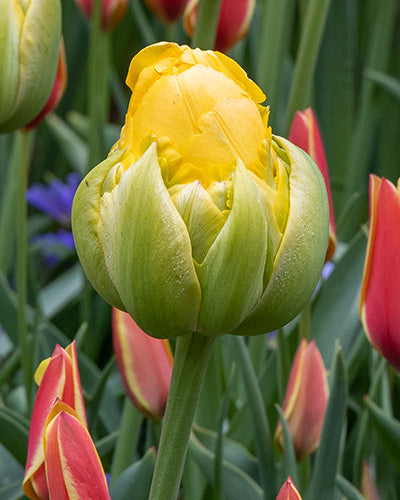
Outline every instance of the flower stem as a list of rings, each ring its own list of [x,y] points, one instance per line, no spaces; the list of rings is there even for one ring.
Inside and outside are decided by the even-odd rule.
[[[221,3],[221,0],[200,0],[198,5],[197,12],[195,30],[192,39],[192,47],[194,48],[198,47],[204,50],[207,49],[213,49],[215,40],[218,22]]]
[[[32,365],[31,350],[28,344],[28,331],[26,317],[27,291],[27,215],[26,192],[28,181],[29,151],[31,133],[27,131],[17,131],[17,141],[20,153],[19,161],[18,180],[17,217],[17,262],[16,279],[18,302],[18,320],[19,342],[21,353],[21,362],[24,378],[24,382],[26,394],[28,411],[30,411],[32,399]]]
[[[149,500],[175,500],[178,495],[191,429],[204,377],[208,363],[214,339],[213,337],[205,337],[196,333],[181,336],[177,338],[172,376],[166,410],[163,421],[161,435],[154,474],[150,493]]]

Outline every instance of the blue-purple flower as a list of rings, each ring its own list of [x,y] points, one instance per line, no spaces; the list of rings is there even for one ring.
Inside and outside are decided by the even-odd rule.
[[[32,240],[49,266],[55,265],[72,250],[74,249],[74,242],[72,233],[70,228],[71,222],[71,210],[73,198],[81,179],[79,175],[75,173],[71,173],[67,175],[65,183],[58,178],[54,178],[47,184],[34,183],[27,191],[26,196],[27,202],[32,206],[43,213],[62,226],[58,231],[44,234],[36,235]]]

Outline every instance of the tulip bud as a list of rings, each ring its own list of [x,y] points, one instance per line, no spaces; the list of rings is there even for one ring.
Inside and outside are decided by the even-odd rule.
[[[255,8],[255,0],[222,0],[219,16],[215,41],[214,49],[223,52],[227,52],[247,34]],[[195,29],[198,4],[198,0],[190,0],[184,12],[184,28],[188,35],[192,38]]]
[[[295,356],[289,378],[283,405],[283,413],[289,429],[298,462],[314,451],[318,446],[322,430],[328,398],[328,387],[325,369],[320,353],[314,340],[307,345],[307,341],[302,339]],[[282,425],[279,421],[275,434],[275,441],[282,451],[283,449],[283,434]]]
[[[48,488],[50,498],[59,500],[82,499],[110,500],[107,483],[102,465],[85,423],[71,407],[57,399],[49,414],[44,428],[43,441]]]
[[[128,5],[128,0],[101,0],[101,28],[105,31],[109,31],[115,28],[122,20],[126,13]],[[94,1],[96,0],[74,0],[77,6],[83,14],[89,18],[91,18],[93,9]]]
[[[59,0],[33,0],[26,2],[19,0],[12,2],[8,0],[0,0],[0,133],[6,133],[22,127],[34,119],[45,105],[50,94],[56,73],[61,34],[61,8]]]
[[[370,175],[370,225],[367,248],[359,305],[359,311],[361,320],[368,339],[372,345],[396,370],[400,371],[400,218],[400,178],[396,186],[386,179]]]
[[[164,23],[173,23],[177,21],[181,17],[184,10],[189,0],[144,0],[149,9],[153,11],[156,16]]]
[[[279,492],[277,498],[276,496],[276,500],[302,500],[302,499],[292,480],[290,476],[289,476],[285,483],[283,485]]]
[[[55,109],[59,102],[65,91],[67,80],[67,68],[66,63],[65,48],[63,38],[60,47],[59,57],[57,71],[52,90],[48,99],[44,107],[40,113],[29,123],[24,127],[25,130],[29,130],[35,128],[45,117],[49,113]]]
[[[150,419],[161,420],[166,406],[172,370],[173,358],[168,340],[154,339],[143,332],[133,320],[130,315],[113,307],[112,319],[113,343],[119,369],[126,393],[135,407]]]
[[[23,490],[25,495],[32,499],[48,499],[48,493],[44,461],[43,440],[43,434],[46,420],[57,398],[67,404],[74,409],[81,420],[86,424],[86,416],[77,361],[76,346],[75,341],[65,349],[57,345],[51,357],[40,364],[35,374],[35,380],[39,385],[32,415],[29,437],[27,460],[23,484]]]
[[[292,319],[303,307],[311,295],[319,278],[325,255],[328,235],[328,206],[324,181],[313,161],[301,150],[283,138],[273,137],[267,123],[269,110],[260,105],[266,97],[234,61],[221,54],[169,43],[159,43],[144,49],[132,59],[127,81],[133,91],[121,137],[106,160],[93,169],[79,186],[73,202],[72,225],[77,252],[88,278],[99,293],[114,306],[128,312],[145,332],[155,337],[166,338],[196,332],[209,336],[233,333],[252,335],[274,330]]]
[[[329,260],[333,257],[337,244],[337,240],[335,220],[328,168],[323,144],[317,120],[311,107],[303,111],[297,111],[293,120],[289,136],[289,140],[309,154],[319,168],[324,178],[328,195],[330,220],[328,246],[325,261]]]

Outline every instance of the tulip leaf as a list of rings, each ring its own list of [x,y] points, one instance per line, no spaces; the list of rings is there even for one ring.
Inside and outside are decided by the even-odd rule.
[[[400,422],[386,413],[367,397],[365,401],[368,411],[380,439],[380,441],[390,459],[392,460],[398,471],[400,474]]]
[[[259,485],[249,476],[238,467],[227,460],[223,460],[222,465],[222,483],[223,493],[222,498],[225,500],[256,500],[263,500],[263,492]],[[214,466],[215,454],[208,450],[197,438],[193,432],[189,444],[189,450],[191,454],[195,459],[211,484],[214,482]]]
[[[336,353],[331,371],[332,373],[332,384],[330,390],[330,395],[325,417],[320,443],[316,453],[311,479],[305,495],[305,500],[311,500],[320,499],[329,500],[333,499],[335,491],[335,483],[339,460],[340,460],[340,453],[342,430],[345,419],[347,400],[347,377],[342,354],[340,347]]]
[[[258,463],[256,458],[250,453],[239,443],[224,436],[222,440],[223,459],[240,469],[254,480],[258,480]],[[201,444],[205,447],[213,454],[217,446],[218,435],[216,432],[197,426],[193,427],[193,433]]]
[[[275,406],[278,412],[282,427],[284,440],[281,480],[280,480],[279,484],[283,484],[286,478],[290,476],[295,484],[299,484],[298,469],[297,465],[295,452],[290,432],[285,418],[281,407],[276,404]]]
[[[341,492],[345,495],[346,499],[349,500],[365,500],[363,495],[346,479],[342,476],[341,475],[337,475],[336,479],[336,483]]]
[[[154,448],[150,448],[143,457],[142,459],[129,466],[119,477],[110,489],[110,495],[113,500],[132,500],[133,497],[136,500],[148,500],[155,463],[156,454]]]
[[[25,464],[27,452],[27,446],[29,431],[29,422],[17,412],[2,405],[0,408],[0,442],[15,458],[21,465]]]

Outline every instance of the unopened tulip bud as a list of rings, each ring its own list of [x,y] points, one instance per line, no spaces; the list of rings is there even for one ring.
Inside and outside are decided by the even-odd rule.
[[[154,12],[154,13],[162,22],[167,23],[173,23],[179,20],[189,0],[145,0],[147,7]]]
[[[59,0],[33,0],[26,2],[19,0],[14,1],[0,0],[0,133],[6,133],[22,127],[29,123],[40,113],[49,97],[56,74],[61,35],[61,8]]]
[[[54,110],[58,104],[65,91],[66,86],[67,82],[67,69],[65,52],[65,48],[63,40],[62,41],[60,47],[59,57],[57,71],[52,90],[48,99],[44,107],[41,111],[31,122],[24,126],[24,130],[29,130],[34,128],[45,118],[47,114]]]
[[[128,0],[100,0],[101,4],[101,28],[105,31],[109,31],[115,28],[121,21],[125,15],[128,7]],[[91,18],[93,10],[94,0],[75,0],[76,4],[82,13],[89,18]]]
[[[268,125],[268,108],[261,106],[266,96],[234,61],[218,52],[204,51],[170,43],[159,43],[143,49],[132,60],[127,81],[133,92],[120,138],[107,159],[90,171],[77,190],[72,208],[72,225],[77,252],[87,276],[99,293],[114,306],[129,313],[146,333],[159,338],[175,337],[190,332],[213,336],[229,333],[254,335],[272,331],[294,318],[309,299],[319,278],[326,252],[329,216],[325,185],[321,174],[308,155],[285,139],[273,136]]]
[[[35,380],[39,385],[32,415],[29,437],[27,461],[23,483],[23,493],[30,498],[42,500],[48,498],[48,492],[44,462],[43,435],[46,420],[57,398],[75,410],[80,419],[86,424],[86,416],[78,368],[75,340],[65,350],[57,345],[51,357],[40,364],[35,375]]]
[[[328,398],[328,387],[325,368],[319,351],[314,341],[308,343],[304,338],[299,346],[295,356],[289,378],[283,405],[283,413],[289,429],[298,462],[314,451],[318,446],[322,430]],[[283,451],[283,431],[281,422],[278,422],[274,440]]]
[[[370,175],[370,225],[359,306],[360,317],[368,339],[372,345],[396,370],[400,371],[400,225],[400,178],[396,186],[386,179]]]
[[[276,500],[302,500],[302,499],[290,476],[289,476],[285,483],[283,485],[279,492],[277,498],[276,496]]]
[[[166,406],[172,370],[173,358],[168,340],[156,339],[149,336],[141,330],[128,313],[113,308],[112,321],[113,343],[119,369],[126,393],[136,408],[149,418],[161,421]]]
[[[328,247],[326,254],[326,262],[332,258],[337,246],[337,240],[335,220],[328,167],[322,139],[319,128],[318,123],[312,108],[308,108],[303,111],[297,111],[293,120],[289,136],[289,140],[307,152],[317,165],[321,172],[324,178],[327,190],[329,205],[329,214],[330,219]]]
[[[48,416],[44,429],[43,441],[47,481],[50,499],[65,500],[82,499],[110,500],[106,478],[100,459],[85,423],[70,406],[57,399]]]
[[[227,52],[239,41],[247,34],[256,4],[255,0],[222,0],[217,27],[214,49],[223,52]],[[188,35],[192,38],[195,29],[197,14],[198,0],[191,0],[187,6],[184,13],[184,28]]]

